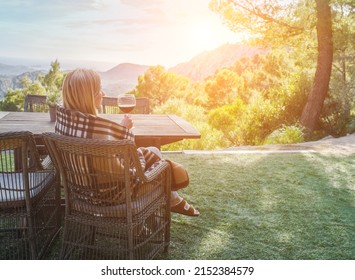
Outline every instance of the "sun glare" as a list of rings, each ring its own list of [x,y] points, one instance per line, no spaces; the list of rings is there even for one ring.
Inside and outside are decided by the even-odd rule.
[[[213,30],[211,26],[209,25],[205,25],[200,24],[193,26],[191,32],[191,36],[193,37],[195,42],[199,42],[199,45],[206,46],[210,45],[214,40],[213,35]]]
[[[194,45],[196,49],[204,50],[208,50],[214,47],[218,38],[216,38],[216,33],[211,25],[212,24],[196,24],[193,26],[191,26],[190,35],[190,42]]]
[[[219,23],[211,21],[206,21],[204,22],[194,23],[190,25],[189,32],[190,42],[193,46],[194,49],[201,51],[207,50],[211,50],[224,44],[229,43],[234,43],[238,41],[238,35],[227,29],[227,27],[223,26]]]

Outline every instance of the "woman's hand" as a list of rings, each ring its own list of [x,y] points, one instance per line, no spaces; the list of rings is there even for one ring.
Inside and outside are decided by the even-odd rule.
[[[129,129],[131,129],[133,126],[133,122],[131,118],[128,115],[124,115],[124,117],[122,121],[121,120],[121,125]]]

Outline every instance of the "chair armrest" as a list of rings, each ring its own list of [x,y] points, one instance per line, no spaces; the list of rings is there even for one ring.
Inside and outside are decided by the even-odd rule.
[[[148,170],[144,172],[145,177],[145,181],[150,182],[152,181],[163,172],[167,169],[171,168],[170,167],[170,164],[165,160],[161,160],[153,164]]]

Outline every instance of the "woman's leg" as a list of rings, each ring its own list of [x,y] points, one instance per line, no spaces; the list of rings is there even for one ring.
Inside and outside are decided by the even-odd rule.
[[[173,212],[191,216],[197,216],[200,214],[199,211],[189,204],[175,191],[171,191],[170,197],[171,211]],[[158,148],[154,147],[147,147],[147,149],[154,153],[156,155],[160,158],[162,158],[162,156],[161,152]]]
[[[173,207],[179,204],[183,199],[183,198],[179,196],[179,194],[175,191],[171,191],[170,199],[170,203],[171,207]]]
[[[171,206],[171,210],[172,212],[190,216],[199,216],[199,211],[192,206],[175,191],[171,191],[170,200]]]

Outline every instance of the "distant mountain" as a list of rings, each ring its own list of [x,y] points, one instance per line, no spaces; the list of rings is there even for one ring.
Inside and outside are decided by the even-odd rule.
[[[104,72],[99,72],[102,80],[102,85],[105,92],[108,96],[116,96],[120,93],[124,93],[134,89],[138,82],[138,77],[144,73],[150,66],[144,65],[140,65],[128,63],[122,63],[109,70]]]
[[[194,81],[202,81],[206,78],[215,74],[216,71],[220,69],[229,67],[233,65],[241,58],[245,56],[251,57],[257,54],[265,53],[265,51],[259,48],[247,46],[239,44],[226,44],[212,51],[206,51],[193,58],[188,62],[182,63],[167,70],[187,77]],[[107,71],[99,73],[102,79],[103,88],[108,96],[116,96],[120,93],[127,92],[135,88],[138,82],[138,76],[144,74],[145,72],[150,66],[127,63],[122,63]]]
[[[244,56],[252,56],[256,54],[261,54],[267,52],[259,48],[247,46],[239,44],[226,44],[212,51],[206,51],[198,55],[187,62],[179,64],[167,70],[190,78],[194,81],[202,81],[206,78],[215,74],[217,70],[232,66],[238,60]],[[150,66],[146,65],[141,65],[129,63],[122,63],[106,71],[98,73],[101,75],[103,89],[108,96],[116,96],[120,93],[124,93],[133,90],[137,84],[139,75],[143,75]],[[3,98],[8,88],[17,88],[22,75],[27,74],[33,81],[38,75],[38,69],[25,66],[8,65],[0,63],[0,100]]]
[[[103,79],[117,80],[130,80],[135,79],[140,75],[144,73],[150,66],[144,65],[140,65],[129,63],[123,63],[116,66],[111,69],[104,72],[99,73]]]
[[[253,56],[257,54],[265,53],[266,51],[256,47],[253,47],[240,44],[225,44],[218,48],[211,51],[206,51],[198,55],[193,58],[188,62],[179,64],[169,69],[169,71],[181,75],[188,77],[194,81],[202,81],[206,78],[215,74],[216,71],[223,68],[227,68],[235,64],[237,60],[238,60],[245,56],[249,57]]]
[[[38,77],[41,73],[43,76],[45,72],[36,70],[37,71],[22,72],[21,74],[17,75],[4,75],[0,76],[0,100],[2,100],[5,96],[6,92],[10,89],[14,89],[22,87],[21,86],[21,80],[25,77],[29,78],[32,82],[38,79]]]
[[[22,73],[27,72],[35,71],[36,70],[32,68],[27,66],[19,65],[12,65],[4,64],[0,63],[0,75],[7,76],[14,76],[22,74]]]
[[[134,89],[138,82],[138,76],[144,73],[150,66],[133,64],[129,63],[122,63],[107,71],[103,72],[99,72],[102,80],[102,85],[105,92],[108,96],[116,96],[120,93],[124,93]],[[0,100],[3,99],[8,89],[11,88],[15,89],[20,87],[20,82],[23,76],[27,76],[33,81],[37,79],[39,73],[45,74],[44,72],[32,69],[32,68],[24,66],[16,66],[12,65],[0,64]]]

